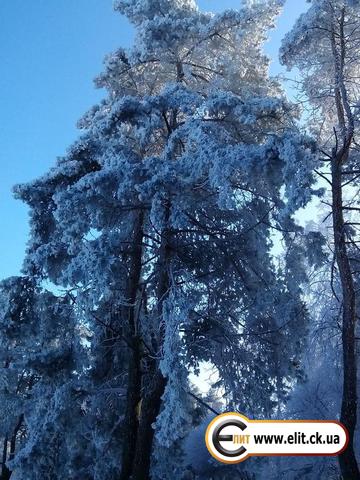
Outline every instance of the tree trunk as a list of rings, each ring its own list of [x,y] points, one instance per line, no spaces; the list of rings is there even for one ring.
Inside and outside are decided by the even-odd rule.
[[[149,360],[147,377],[143,383],[143,393],[136,447],[132,480],[148,480],[150,476],[151,457],[153,448],[154,431],[153,426],[160,411],[162,398],[166,385],[166,380],[162,374],[159,363],[159,358]],[[170,245],[171,233],[170,229],[165,228],[162,234],[158,265],[159,269],[157,295],[158,332],[158,338],[154,342],[155,351],[157,352],[157,357],[160,357],[165,335],[165,327],[163,319],[163,305],[168,295],[170,284],[170,277],[169,272],[171,256],[171,249]],[[166,201],[165,208],[165,223],[168,223],[170,215],[170,202]]]
[[[10,442],[10,444],[9,461],[13,460],[15,456],[16,445],[16,441],[18,433],[24,421],[24,414],[21,414],[18,419],[18,421],[14,429]]]
[[[155,361],[149,384],[147,387],[147,391],[144,395],[142,400],[139,426],[137,436],[137,441],[134,464],[132,480],[148,480],[150,477],[150,472],[151,456],[153,448],[154,431],[153,426],[160,411],[161,405],[161,400],[166,384],[166,380],[163,376],[159,368],[158,361]]]
[[[6,465],[7,459],[8,445],[9,443],[7,435],[4,439],[3,447],[2,464],[2,472],[0,478],[0,480],[8,480],[11,478],[12,472]],[[9,461],[13,460],[15,455],[16,445],[16,441],[18,433],[23,423],[25,415],[21,414],[15,427],[10,441]]]
[[[332,161],[333,230],[334,234],[335,252],[337,264],[339,271],[342,290],[343,306],[342,331],[343,361],[343,388],[341,412],[341,421],[347,428],[349,435],[349,443],[347,448],[339,459],[342,476],[344,480],[355,480],[360,479],[360,475],[354,451],[354,435],[357,419],[357,375],[356,352],[355,330],[356,320],[356,300],[354,283],[346,245],[345,224],[343,214],[342,183],[342,177],[341,173],[343,161],[343,157],[336,156]]]
[[[126,480],[131,478],[134,459],[134,455],[137,439],[138,424],[137,411],[138,406],[141,399],[141,345],[137,322],[137,298],[139,290],[139,285],[141,277],[142,259],[143,226],[144,218],[144,214],[142,210],[136,219],[134,227],[133,244],[133,251],[130,266],[130,272],[126,299],[130,306],[126,308],[128,332],[126,332],[128,344],[128,375],[127,392],[125,412],[122,460],[121,475],[119,480]]]
[[[349,443],[347,448],[339,458],[341,472],[343,480],[360,480],[360,474],[354,450],[354,436],[357,420],[357,374],[355,333],[356,321],[356,296],[352,272],[346,244],[346,239],[342,185],[342,173],[343,167],[347,162],[354,134],[354,119],[348,97],[344,74],[345,63],[347,58],[346,38],[344,27],[346,8],[342,7],[340,19],[334,20],[332,26],[331,42],[334,62],[334,82],[335,104],[340,132],[340,139],[335,128],[336,145],[333,150],[331,163],[332,185],[332,206],[335,255],[339,273],[342,292],[343,307],[342,324],[343,370],[343,387],[341,411],[341,422],[346,426],[349,436]]]
[[[6,464],[7,460],[8,441],[8,437],[6,436],[4,439],[3,445],[2,464],[2,470],[0,480],[9,480],[11,476],[11,472],[7,466]]]

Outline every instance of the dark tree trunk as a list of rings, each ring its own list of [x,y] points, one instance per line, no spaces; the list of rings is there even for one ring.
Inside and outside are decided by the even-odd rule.
[[[125,416],[123,424],[124,431],[123,440],[122,465],[120,480],[126,480],[131,478],[135,448],[137,440],[138,423],[137,412],[137,408],[141,399],[141,392],[140,349],[139,340],[135,338],[131,342],[131,347],[129,349],[128,378],[127,392],[125,412]],[[130,354],[130,349],[133,351]]]
[[[2,464],[2,468],[0,480],[9,480],[11,476],[11,472],[7,466],[6,464],[7,460],[8,443],[8,439],[7,435],[4,439],[3,445]]]
[[[148,372],[142,386],[143,392],[139,425],[137,439],[132,480],[148,480],[150,476],[151,457],[153,449],[154,430],[153,426],[160,411],[161,407],[162,398],[166,385],[166,380],[162,374],[159,364],[159,359],[149,359],[148,366]],[[165,327],[163,319],[163,305],[168,295],[170,284],[170,277],[169,272],[171,257],[171,250],[170,243],[172,234],[169,228],[165,228],[162,234],[158,265],[159,270],[158,277],[157,300],[158,328],[159,333],[153,344],[158,356],[160,356],[164,340],[165,332]],[[165,222],[168,223],[170,215],[170,202],[166,202],[165,207]]]
[[[133,251],[130,266],[130,271],[127,295],[126,295],[129,306],[125,310],[125,315],[127,315],[127,326],[128,328],[126,333],[128,345],[128,377],[125,416],[123,425],[124,429],[122,461],[122,467],[120,480],[126,480],[131,478],[133,466],[137,437],[138,425],[137,408],[141,399],[141,345],[137,322],[137,299],[139,292],[139,285],[141,277],[142,259],[143,225],[145,213],[141,212],[136,219],[134,226],[133,245],[132,244]]]
[[[13,472],[7,467],[6,462],[7,462],[8,444],[9,444],[8,437],[5,437],[3,446],[2,465],[2,472],[0,478],[0,480],[9,480]],[[24,418],[24,414],[21,414],[16,425],[10,440],[9,461],[13,460],[15,455],[16,445],[16,441],[18,433],[23,423]]]
[[[15,456],[16,445],[16,441],[18,433],[23,423],[24,419],[24,414],[21,414],[16,425],[11,438],[10,443],[9,461],[13,460]]]
[[[342,476],[344,480],[360,480],[360,475],[354,451],[354,435],[357,419],[357,374],[355,328],[356,324],[356,299],[354,283],[346,245],[345,223],[343,213],[342,184],[342,176],[341,171],[344,160],[343,155],[334,157],[332,164],[333,229],[334,233],[335,252],[342,290],[343,306],[342,331],[343,361],[343,389],[341,411],[341,421],[347,428],[349,435],[349,443],[347,448],[339,459]]]
[[[147,391],[144,395],[142,401],[140,419],[137,437],[137,441],[134,464],[132,480],[149,480],[150,470],[151,456],[153,448],[154,430],[152,425],[156,420],[161,408],[161,400],[166,384],[166,380],[159,369],[158,362],[156,362],[147,387]]]
[[[360,480],[360,474],[354,450],[354,436],[357,420],[357,371],[355,334],[356,322],[356,295],[353,276],[347,249],[344,215],[342,176],[343,166],[347,163],[354,134],[354,118],[348,97],[344,74],[345,64],[347,57],[347,44],[344,26],[346,12],[343,6],[340,19],[333,19],[331,41],[334,64],[334,83],[335,103],[340,133],[340,139],[336,128],[334,128],[336,144],[333,150],[331,165],[332,182],[332,206],[335,255],[338,268],[342,292],[343,307],[342,324],[343,370],[343,387],[341,411],[341,421],[347,428],[349,435],[349,445],[339,459],[341,472],[343,480]]]

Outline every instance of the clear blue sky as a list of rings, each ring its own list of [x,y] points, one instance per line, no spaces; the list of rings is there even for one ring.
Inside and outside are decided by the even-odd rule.
[[[103,55],[121,46],[129,46],[133,38],[133,31],[124,18],[112,11],[112,0],[0,0],[0,53],[1,63],[0,86],[0,203],[1,207],[0,224],[0,278],[19,274],[25,250],[28,233],[28,220],[26,207],[12,198],[11,188],[14,184],[28,181],[44,173],[77,137],[76,122],[82,114],[105,94],[94,88],[91,80],[101,71]],[[268,53],[276,59],[281,38],[291,27],[300,12],[306,10],[306,0],[289,0],[267,47]],[[212,11],[238,7],[241,0],[199,0],[201,9]],[[280,70],[276,60],[271,68],[274,74]]]

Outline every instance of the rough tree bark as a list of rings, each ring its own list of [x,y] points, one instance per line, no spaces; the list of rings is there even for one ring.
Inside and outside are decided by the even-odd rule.
[[[342,321],[343,374],[343,387],[341,411],[341,421],[347,428],[349,435],[349,443],[347,448],[339,458],[341,473],[344,480],[360,480],[360,474],[354,450],[354,436],[357,420],[357,369],[355,332],[357,315],[356,308],[356,295],[353,276],[347,248],[344,212],[342,177],[343,167],[347,162],[354,134],[354,121],[344,78],[344,70],[346,58],[346,42],[344,29],[345,9],[343,9],[337,25],[333,24],[331,41],[334,61],[334,90],[339,132],[334,129],[336,140],[336,144],[333,150],[331,162],[332,204],[333,226],[335,253],[342,291],[343,310]]]
[[[3,447],[2,464],[2,472],[0,478],[0,480],[8,480],[11,478],[12,472],[6,464],[7,460],[7,456],[9,444],[9,441],[7,435],[4,439]],[[15,455],[16,446],[16,442],[17,436],[22,425],[24,420],[24,416],[25,415],[21,414],[18,419],[17,423],[12,434],[10,441],[9,457],[9,461],[13,460]]]
[[[354,283],[346,247],[345,224],[343,212],[341,164],[341,159],[335,158],[332,163],[332,185],[333,207],[333,226],[334,234],[335,252],[342,290],[343,307],[342,326],[343,364],[343,390],[341,412],[341,421],[346,427],[349,433],[349,444],[346,450],[339,458],[342,475],[344,479],[353,480],[360,479],[359,471],[356,460],[353,442],[357,419],[357,390],[356,392],[357,378],[356,347],[355,335],[356,315],[356,300]]]
[[[122,467],[120,480],[126,480],[131,478],[134,464],[134,457],[137,440],[138,428],[137,408],[141,399],[141,341],[137,323],[137,301],[141,277],[143,248],[142,250],[143,236],[144,212],[140,211],[135,220],[133,235],[132,252],[130,266],[130,271],[126,299],[129,305],[125,309],[126,320],[127,329],[126,334],[128,346],[128,379],[124,424],[124,430],[122,460]]]
[[[153,426],[160,411],[162,398],[166,385],[166,381],[160,369],[160,358],[149,359],[148,366],[148,370],[142,386],[143,390],[138,432],[137,433],[137,441],[134,459],[134,464],[132,480],[148,480],[150,477],[150,472],[151,456],[153,448],[154,431]],[[163,306],[168,294],[170,285],[170,279],[169,270],[171,258],[171,248],[170,243],[172,234],[170,228],[165,228],[162,234],[159,256],[158,267],[159,268],[157,294],[157,308],[159,332],[157,338],[154,342],[155,351],[159,353],[156,357],[160,357],[164,339],[165,331],[165,326],[163,320]],[[170,202],[167,201],[165,207],[165,224],[168,224],[170,213]]]
[[[2,470],[0,480],[9,480],[11,476],[11,472],[7,466],[6,464],[7,460],[8,444],[8,439],[7,435],[4,439],[3,443],[2,464]]]

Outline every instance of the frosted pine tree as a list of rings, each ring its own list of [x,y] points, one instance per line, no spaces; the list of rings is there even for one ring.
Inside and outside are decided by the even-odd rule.
[[[310,108],[309,120],[314,136],[318,140],[324,166],[319,173],[330,192],[330,212],[333,222],[334,262],[337,270],[331,273],[339,276],[342,292],[340,298],[342,313],[343,387],[340,419],[347,427],[350,437],[349,447],[340,457],[341,472],[344,478],[360,478],[359,468],[354,449],[354,435],[357,424],[358,409],[357,386],[357,354],[355,334],[358,317],[358,296],[357,285],[358,246],[357,217],[360,210],[358,200],[359,176],[359,156],[357,139],[359,114],[358,93],[359,87],[358,76],[360,53],[357,33],[360,25],[359,3],[342,0],[313,0],[308,11],[299,18],[294,28],[286,37],[282,49],[282,60],[290,68],[296,66],[300,68],[303,74],[301,88]]]
[[[51,478],[59,472],[64,471],[62,465],[66,464],[71,452],[70,444],[71,440],[65,441],[66,424],[57,418],[54,403],[63,401],[62,392],[76,386],[76,365],[81,358],[82,351],[77,339],[76,325],[71,306],[66,299],[57,298],[51,293],[40,289],[33,280],[27,277],[12,277],[2,282],[0,286],[1,362],[1,388],[0,393],[4,414],[1,418],[1,436],[3,441],[2,480],[12,478],[12,470],[17,478],[38,478],[39,473],[44,478]],[[57,438],[53,437],[59,437],[59,443],[63,446],[61,459],[57,450]],[[47,455],[44,455],[45,444],[51,447]],[[67,398],[61,406],[68,411]],[[27,465],[23,466],[23,458]]]
[[[133,22],[137,33],[135,45],[130,51],[120,50],[107,57],[105,71],[96,81],[109,92],[105,100],[86,114],[79,124],[85,132],[50,172],[34,182],[17,187],[17,195],[31,207],[31,237],[25,263],[25,273],[52,282],[72,306],[87,354],[77,369],[77,388],[73,390],[64,382],[60,404],[55,402],[53,427],[74,409],[83,414],[74,420],[70,438],[76,446],[68,464],[46,466],[51,475],[56,469],[70,478],[168,479],[182,477],[181,442],[191,427],[193,403],[189,394],[189,370],[198,372],[203,361],[214,366],[219,376],[218,384],[227,407],[265,416],[275,415],[277,406],[286,402],[290,385],[301,377],[301,356],[308,318],[301,296],[301,285],[306,279],[301,231],[291,216],[311,198],[314,180],[312,170],[316,162],[311,141],[300,135],[294,124],[294,109],[284,98],[277,83],[268,77],[268,61],[261,48],[280,8],[281,1],[251,2],[240,10],[214,15],[200,12],[192,1],[162,1],[116,2],[116,8]],[[37,451],[40,458],[45,443],[40,435],[50,430],[51,420],[45,429],[37,432],[36,415],[43,416],[41,403],[32,420],[33,431],[16,464],[35,475],[37,464],[31,454]],[[281,269],[275,267],[271,250],[274,231],[283,238],[286,253]],[[161,462],[161,450],[176,450],[176,465]],[[77,391],[82,404],[75,403]]]

